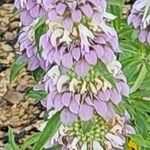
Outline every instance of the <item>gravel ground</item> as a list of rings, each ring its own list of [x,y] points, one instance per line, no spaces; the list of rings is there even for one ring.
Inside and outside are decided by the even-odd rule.
[[[8,1],[0,0],[0,114],[0,150],[4,150],[4,145],[8,140],[7,136],[8,126],[12,128],[15,133],[15,138],[17,143],[21,143],[29,136],[35,132],[39,131],[37,129],[40,123],[43,122],[44,113],[45,113],[44,109],[41,105],[37,100],[30,99],[26,99],[24,95],[25,95],[25,92],[33,86],[34,82],[30,73],[25,68],[14,82],[10,86],[9,82],[9,78],[11,67],[11,65],[13,61],[15,56],[19,54],[19,45],[17,44],[17,40],[19,33],[20,28],[19,27],[20,22],[19,21],[19,15],[15,14],[14,11],[13,1]]]

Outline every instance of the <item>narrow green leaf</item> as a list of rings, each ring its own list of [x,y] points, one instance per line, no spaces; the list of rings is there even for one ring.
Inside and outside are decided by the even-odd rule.
[[[150,148],[150,138],[145,139],[140,135],[131,135],[130,137],[132,141],[133,141],[139,145],[147,148]]]
[[[102,61],[99,61],[98,66],[99,71],[102,76],[107,80],[115,87],[116,87],[116,84],[115,79],[109,72],[105,65]]]
[[[35,133],[37,134],[34,134],[26,140],[23,144],[22,146],[21,144],[21,150],[25,150],[30,146],[36,143],[39,139],[40,134],[39,133]]]
[[[143,64],[142,68],[136,80],[136,81],[131,89],[131,93],[134,93],[136,90],[137,92],[137,90],[140,86],[145,78],[147,73],[147,70],[145,64]]]
[[[42,68],[37,68],[37,69],[33,71],[33,76],[36,82],[40,81],[40,80],[43,76],[45,72]]]
[[[61,124],[60,117],[60,112],[57,112],[52,118],[48,120],[47,124],[39,138],[39,139],[35,145],[33,150],[41,150],[43,146],[47,141],[47,140],[53,136],[56,132]]]
[[[19,73],[27,64],[27,60],[22,56],[18,58],[12,65],[12,67],[10,75],[10,84],[12,82]]]
[[[120,1],[116,0],[108,0],[108,4],[115,6],[123,7],[124,5],[124,0],[118,0]]]
[[[9,143],[12,150],[19,150],[19,148],[15,142],[15,137],[13,132],[11,128],[9,127],[8,133]]]
[[[42,50],[39,44],[40,43],[40,39],[41,35],[43,35],[45,32],[46,34],[47,28],[46,22],[42,20],[43,21],[40,20],[37,24],[35,28],[35,33],[34,31],[35,36],[34,34],[35,37],[34,37],[36,45],[37,45],[39,55],[41,55]]]
[[[26,97],[35,99],[40,100],[44,99],[47,95],[48,94],[44,91],[38,91],[30,90],[30,92],[29,90],[25,96],[26,96]]]

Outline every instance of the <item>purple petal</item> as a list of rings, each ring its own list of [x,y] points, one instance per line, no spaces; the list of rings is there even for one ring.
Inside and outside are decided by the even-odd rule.
[[[46,99],[46,104],[47,110],[49,110],[54,106],[54,102],[55,94],[51,93],[49,94],[48,95]]]
[[[75,10],[77,11],[73,11],[72,14],[72,18],[74,22],[80,22],[82,18],[82,15],[80,10]]]
[[[70,104],[69,107],[70,111],[75,114],[78,114],[79,110],[79,104],[73,99],[72,99]]]
[[[87,63],[83,60],[82,60],[78,62],[77,62],[75,66],[75,71],[76,71],[78,75],[83,76],[85,76],[88,72],[90,68],[89,64]]]
[[[37,5],[31,9],[30,10],[30,14],[33,18],[37,18],[39,16],[40,12],[40,7],[41,6]]]
[[[90,18],[91,18],[93,14],[93,10],[91,6],[88,4],[84,4],[82,7],[81,5],[81,9],[86,16]]]
[[[93,115],[93,107],[86,104],[82,104],[80,107],[79,114],[80,118],[85,121],[87,121],[91,119]]]
[[[94,106],[98,114],[102,116],[102,117],[106,116],[108,112],[108,108],[106,102],[99,101],[95,100],[94,102]]]
[[[85,98],[85,102],[89,105],[93,106],[93,104],[92,100],[89,96]]]
[[[109,64],[113,61],[114,55],[113,51],[109,48],[105,46],[104,48],[104,52],[105,51],[103,56],[102,59],[102,60],[108,64]]]
[[[51,6],[54,1],[55,0],[43,0],[43,4],[45,9],[48,10],[50,6]]]
[[[62,102],[67,108],[69,106],[71,98],[71,93],[64,93],[62,96]]]
[[[71,125],[71,124],[76,120],[77,116],[69,111],[70,110],[65,109],[65,110],[61,112],[60,117],[62,123],[67,126]]]
[[[76,49],[75,47],[72,51],[72,55],[75,60],[78,61],[80,57],[81,53],[80,52],[80,48],[78,46]]]
[[[120,82],[119,84],[121,88],[120,90],[121,94],[125,96],[129,96],[129,91],[130,89],[127,83],[123,82]]]
[[[65,54],[64,54],[62,58],[62,62],[63,66],[67,68],[71,68],[73,64],[73,62],[72,55],[69,53]]]
[[[103,101],[108,101],[110,98],[110,92],[111,91],[107,90],[103,92],[101,90],[98,94],[98,98]]]
[[[112,90],[111,91],[111,99],[113,103],[117,105],[121,102],[122,98],[120,93],[115,89],[114,89]]]
[[[32,71],[38,68],[40,63],[37,57],[35,56],[34,56],[30,58],[28,64],[28,70]]]
[[[63,25],[66,30],[70,32],[72,31],[73,23],[73,22],[71,18],[67,18],[63,21]]]
[[[95,51],[91,51],[85,55],[85,60],[91,65],[95,65],[97,62],[97,55]]]
[[[56,7],[56,10],[59,15],[63,15],[66,9],[66,5],[62,3],[58,3]]]
[[[48,16],[50,21],[55,21],[59,18],[58,17],[57,13],[55,9],[52,9],[52,10],[48,12]]]
[[[27,25],[31,24],[33,20],[32,16],[31,16],[29,11],[25,11],[21,13],[21,18],[20,16],[21,22],[24,23],[22,24],[26,26]]]
[[[140,41],[144,43],[145,41],[146,43],[147,36],[148,34],[147,30],[143,30],[140,32],[139,39]]]
[[[60,111],[63,107],[64,106],[61,100],[61,97],[63,97],[59,94],[55,96],[54,103],[54,108],[58,111]]]
[[[60,65],[61,57],[61,55],[59,51],[55,51],[54,54],[54,61],[59,65]]]
[[[94,48],[97,54],[98,58],[102,58],[102,57],[104,53],[104,48],[100,45],[95,45]]]
[[[150,46],[150,31],[147,36],[147,41]]]
[[[125,127],[125,133],[128,134],[135,134],[135,129],[131,126],[126,124]]]

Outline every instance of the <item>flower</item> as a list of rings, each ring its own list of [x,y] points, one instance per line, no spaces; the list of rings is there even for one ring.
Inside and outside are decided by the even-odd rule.
[[[78,26],[74,27],[76,31],[75,30],[72,34],[62,28],[61,24],[57,23],[57,24],[53,23],[55,24],[49,24],[49,29],[47,33],[42,35],[40,39],[40,44],[43,49],[42,55],[45,60],[49,61],[50,64],[55,64],[62,65],[66,68],[70,68],[74,65],[76,69],[74,70],[82,70],[82,67],[85,66],[87,69],[90,64],[94,66],[97,62],[99,60],[105,61],[105,64],[110,64],[115,57],[115,53],[121,52],[120,51],[120,50],[118,42],[118,38],[113,28],[109,28],[106,24],[101,26],[104,27],[104,31],[99,28],[96,32],[93,31],[88,28],[84,25],[80,23],[79,24]],[[89,70],[83,69],[85,75],[87,70],[88,71]],[[81,73],[77,71],[77,74],[78,72],[81,76]]]
[[[24,27],[22,32],[19,37],[18,41],[20,45],[20,50],[23,54],[23,56],[27,59],[28,65],[28,70],[31,70],[32,71],[40,67],[45,70],[49,70],[48,69],[50,66],[49,62],[45,60],[40,56],[40,52],[38,52],[38,47],[35,41],[35,37],[34,39],[35,33],[30,29],[35,28],[36,23],[37,25],[38,20],[34,20],[32,24],[29,25],[31,26],[28,26]]]
[[[48,13],[49,21],[60,21],[63,25],[64,29],[65,29],[71,32],[74,23],[78,23],[88,20],[92,19],[94,21],[98,24],[100,23],[103,18],[104,15],[106,10],[106,1],[104,0],[83,0],[76,0],[78,1],[70,0],[61,1],[57,0],[43,0],[43,4],[45,9]]]
[[[137,0],[133,6],[131,13],[128,18],[128,23],[130,24],[132,23],[134,27],[138,30],[139,36],[139,40],[144,43],[148,43],[150,46],[150,0]]]
[[[60,145],[62,150],[88,150],[86,149],[95,150],[116,150],[121,149],[123,150],[126,142],[126,136],[129,134],[133,134],[135,133],[134,128],[130,125],[128,123],[128,119],[126,118],[126,114],[121,116],[121,115],[116,114],[111,120],[107,121],[106,121],[101,117],[95,114],[89,121],[85,122],[79,119],[75,119],[77,120],[70,126],[69,127],[62,124],[59,129],[52,138],[47,141],[45,145],[45,148],[50,148],[58,144]]]
[[[111,103],[118,105],[122,99],[122,95],[128,96],[129,92],[129,88],[126,82],[126,79],[123,74],[121,70],[121,66],[118,61],[114,60],[111,64],[107,65],[107,68],[109,72],[116,81],[116,88],[109,82],[105,76],[99,72],[98,67],[99,62],[94,66],[89,66],[88,71],[89,70],[85,76],[80,76],[72,69],[66,69],[60,66],[56,65],[51,68],[47,73],[44,79],[45,90],[48,94],[46,101],[46,105],[48,111],[54,108],[58,111],[63,110],[61,114],[61,121],[66,124],[70,124],[78,116],[83,120],[90,120],[93,115],[95,111],[107,120],[109,118],[113,115],[113,109]],[[84,64],[83,71],[87,69]]]
[[[21,10],[21,18],[20,16],[21,21],[24,26],[31,24],[34,20],[43,16],[46,15],[42,5],[42,1],[40,0],[15,0],[15,5],[17,8],[17,9]]]

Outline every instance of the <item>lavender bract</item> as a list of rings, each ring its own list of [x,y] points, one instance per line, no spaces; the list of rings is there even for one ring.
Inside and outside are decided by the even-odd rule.
[[[79,119],[76,120],[71,126],[67,127],[62,124],[59,129],[53,137],[49,140],[47,142],[45,145],[45,148],[50,148],[58,144],[61,146],[61,150],[112,150],[124,150],[124,146],[126,141],[126,136],[135,133],[134,128],[128,124],[128,118],[129,120],[127,113],[126,114],[122,116],[117,114],[110,120],[106,122],[103,118],[95,114],[91,119],[90,121],[86,122],[84,122]],[[45,127],[45,122],[40,128],[41,131],[44,125]]]
[[[34,20],[43,16],[47,14],[45,12],[42,5],[42,1],[40,0],[15,0],[15,5],[17,8],[18,9],[21,11],[21,17],[20,17],[22,24],[26,26],[27,25],[31,24]]]
[[[128,18],[128,23],[130,24],[132,23],[134,27],[138,30],[139,36],[139,40],[144,43],[148,43],[150,46],[150,0],[137,0],[133,6],[131,13]]]
[[[129,88],[126,82],[126,79],[121,70],[121,65],[118,61],[114,60],[111,64],[107,65],[107,68],[110,73],[116,80],[116,87],[118,88],[113,87],[113,86],[98,70],[98,63],[93,67],[94,66],[89,66],[88,70],[89,70],[87,74],[84,76],[79,76],[74,70],[70,69],[62,69],[61,66],[53,66],[48,72],[44,80],[45,90],[49,93],[46,99],[46,104],[47,110],[52,110],[50,109],[54,108],[58,111],[64,109],[66,110],[61,113],[61,119],[64,124],[69,124],[73,122],[76,117],[80,116],[81,120],[85,120],[86,121],[90,119],[93,115],[94,112],[96,112],[107,120],[107,119],[111,118],[113,114],[111,111],[110,101],[116,105],[118,105],[122,99],[122,95],[127,96],[128,96],[129,92]],[[85,65],[84,64],[83,69],[83,71],[87,69]]]

